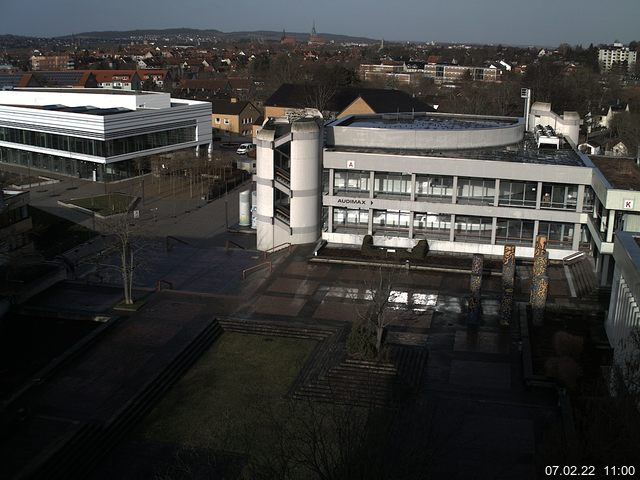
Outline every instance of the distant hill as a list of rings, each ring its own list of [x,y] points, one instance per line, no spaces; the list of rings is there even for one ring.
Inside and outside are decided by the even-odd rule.
[[[279,40],[282,36],[282,32],[274,31],[252,31],[224,32],[214,29],[171,28],[173,29],[147,29],[123,31],[109,31],[85,32],[59,37],[57,38],[62,39],[71,38],[101,40],[108,40],[142,38],[175,38],[184,37],[217,38],[221,40],[259,39],[270,40]],[[362,37],[358,37],[326,33],[318,33],[321,37],[325,38],[328,42],[333,41],[337,43],[376,43],[378,40]],[[291,32],[286,32],[286,35],[295,38],[299,41],[306,41],[309,37],[309,33]]]

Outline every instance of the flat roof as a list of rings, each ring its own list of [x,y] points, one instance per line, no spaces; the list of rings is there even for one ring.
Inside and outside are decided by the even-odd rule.
[[[31,92],[47,92],[56,93],[91,94],[110,95],[127,96],[156,95],[163,92],[151,92],[139,90],[125,90],[102,88],[79,88],[68,87],[64,88],[15,88],[11,91],[22,92],[22,91]]]
[[[634,159],[597,156],[590,156],[591,160],[610,183],[614,189],[628,190],[632,190],[636,191],[640,190],[640,171]]]
[[[566,142],[561,149],[551,148],[538,148],[534,136],[527,132],[523,140],[515,144],[498,147],[490,147],[473,149],[429,150],[416,150],[388,148],[374,148],[339,146],[326,147],[327,151],[371,153],[397,155],[454,158],[536,164],[547,165],[577,166],[581,167],[585,166],[580,157]]]
[[[423,113],[412,114],[410,113],[400,113],[398,114],[386,114],[375,116],[368,116],[364,117],[360,116],[347,118],[344,122],[336,122],[332,126],[348,127],[371,128],[425,130],[463,130],[489,128],[495,128],[517,124],[517,119],[487,118],[476,118],[472,117],[468,118],[457,116],[430,115]]]
[[[73,113],[87,114],[100,116],[104,116],[122,113],[132,112],[132,110],[123,107],[101,108],[90,106],[68,106],[57,104],[53,105],[45,105],[41,106],[37,105],[3,105],[20,108],[26,108],[51,111]]]

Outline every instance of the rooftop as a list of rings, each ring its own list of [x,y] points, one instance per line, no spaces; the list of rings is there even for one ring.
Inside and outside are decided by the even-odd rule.
[[[464,130],[484,128],[493,128],[512,125],[518,122],[514,119],[497,119],[467,118],[440,116],[434,116],[422,113],[416,114],[391,114],[379,116],[359,117],[349,117],[343,122],[337,122],[336,125],[357,127],[374,128],[397,129],[436,130]]]
[[[29,108],[41,110],[55,111],[59,112],[76,113],[103,116],[111,115],[121,113],[131,112],[132,110],[122,107],[104,108],[100,108],[92,106],[68,106],[57,104],[53,105],[46,105],[42,106],[32,105],[16,105],[17,107],[24,108]]]
[[[640,170],[633,159],[598,156],[592,156],[591,159],[598,169],[603,174],[614,189],[631,190],[640,191]]]
[[[467,159],[523,163],[547,165],[577,166],[581,167],[585,165],[579,155],[566,143],[562,149],[550,148],[538,148],[533,135],[527,133],[522,141],[515,144],[496,147],[491,147],[468,149],[435,149],[431,150],[423,149],[419,150],[396,148],[374,148],[339,146],[326,148],[330,151],[335,151],[400,155]]]

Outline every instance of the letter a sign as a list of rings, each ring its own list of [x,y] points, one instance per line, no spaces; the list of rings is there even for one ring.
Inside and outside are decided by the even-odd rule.
[[[346,168],[349,169],[355,169],[355,161],[353,160],[348,160],[346,164]]]
[[[625,199],[623,203],[623,208],[626,209],[633,209],[633,207],[634,201],[629,199]]]

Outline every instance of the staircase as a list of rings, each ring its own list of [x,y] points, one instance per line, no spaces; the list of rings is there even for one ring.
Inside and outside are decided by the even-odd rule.
[[[60,447],[33,461],[14,477],[18,479],[63,479],[84,478],[106,453],[112,449],[153,407],[224,331],[218,322],[214,320],[168,365],[151,380],[110,419],[102,425],[89,423],[78,429],[71,438],[66,439]]]

